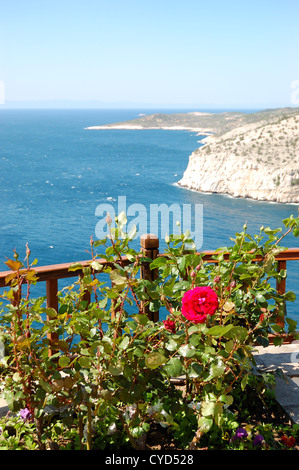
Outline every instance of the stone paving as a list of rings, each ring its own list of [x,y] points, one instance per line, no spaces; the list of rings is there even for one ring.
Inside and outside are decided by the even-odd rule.
[[[276,380],[276,396],[277,400],[295,423],[299,424],[299,341],[295,341],[290,344],[286,344],[279,346],[271,346],[265,347],[260,346],[256,348],[255,358],[258,368],[269,371],[272,371],[278,369],[284,374],[285,378],[277,377]]]

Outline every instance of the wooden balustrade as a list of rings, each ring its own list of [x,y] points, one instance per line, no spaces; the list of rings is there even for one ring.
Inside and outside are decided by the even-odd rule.
[[[46,266],[34,267],[35,272],[38,279],[37,282],[46,282],[46,300],[47,306],[58,310],[58,300],[57,296],[58,290],[58,279],[65,279],[82,275],[82,270],[70,271],[69,269],[73,263],[65,263]],[[159,254],[159,240],[157,236],[150,234],[146,234],[141,237],[141,253],[152,260],[159,256],[164,256],[164,254]],[[280,253],[275,257],[277,262],[277,268],[278,272],[283,269],[286,270],[288,261],[292,261],[299,260],[299,248],[291,248]],[[142,264],[141,273],[141,278],[153,280],[156,276],[156,272],[150,269],[149,262]],[[210,263],[217,263],[214,251],[203,251],[203,261]],[[150,312],[147,305],[143,302],[143,311],[154,321],[159,320],[159,311],[155,312]],[[281,294],[286,293],[286,279],[282,278],[276,285],[277,291]],[[2,271],[0,274],[0,287],[6,287],[5,279],[12,271]],[[89,266],[90,260],[78,262],[83,268]],[[101,265],[110,265],[105,259],[97,259]],[[124,264],[129,262],[125,255],[121,259]],[[259,256],[253,261],[259,261],[263,258]],[[54,342],[56,338],[52,334],[51,338]],[[225,259],[228,259],[228,254],[224,254]]]

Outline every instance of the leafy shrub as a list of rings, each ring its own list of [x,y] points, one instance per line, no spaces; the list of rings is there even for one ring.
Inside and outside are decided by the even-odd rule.
[[[217,429],[224,435],[227,429],[236,430],[238,426],[230,409],[234,401],[236,386],[244,390],[250,380],[254,363],[253,348],[255,344],[268,345],[269,334],[276,333],[275,344],[281,344],[286,329],[276,323],[279,318],[284,320],[289,333],[295,333],[296,323],[285,317],[285,303],[296,298],[292,292],[281,294],[270,284],[272,280],[280,280],[286,276],[286,271],[277,272],[275,255],[284,250],[280,243],[288,232],[298,235],[299,219],[292,216],[284,221],[286,232],[262,227],[258,235],[250,236],[245,228],[233,238],[233,247],[223,247],[216,250],[213,262],[205,262],[204,253],[197,253],[188,233],[168,236],[166,253],[152,260],[129,247],[133,232],[129,236],[122,232],[127,218],[122,214],[116,218],[116,228],[110,227],[110,238],[91,242],[91,261],[87,269],[76,263],[69,268],[80,273],[78,281],[59,292],[59,311],[45,307],[43,298],[31,299],[30,287],[37,282],[36,261],[30,264],[30,251],[28,247],[24,266],[17,253],[6,263],[12,272],[7,278],[8,289],[1,295],[4,303],[1,313],[1,339],[5,345],[5,357],[2,362],[1,389],[11,411],[25,413],[36,434],[36,445],[43,450],[66,426],[69,434],[74,424],[78,430],[78,445],[90,449],[94,446],[130,446],[137,449],[144,448],[147,434],[154,422],[171,430],[183,448],[194,449]],[[164,321],[153,322],[146,313],[159,310],[166,312]],[[155,274],[151,280],[140,277],[140,271],[145,262]],[[174,381],[183,377],[184,387],[175,386]],[[85,299],[91,294],[91,302]]]

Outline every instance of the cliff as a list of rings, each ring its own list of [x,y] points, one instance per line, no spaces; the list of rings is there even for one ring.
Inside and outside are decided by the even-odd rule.
[[[208,136],[200,142],[205,144],[189,156],[189,163],[183,177],[178,183],[182,187],[203,192],[212,192],[226,194],[232,196],[284,203],[299,203],[299,108],[279,108],[250,113],[234,112],[213,113],[199,112],[143,115],[133,120],[99,126],[88,127],[87,129],[159,129],[186,130]]]
[[[189,163],[183,177],[178,183],[182,187],[203,192],[208,192],[226,194],[231,196],[284,203],[299,203],[299,110],[293,110],[288,113],[278,114],[242,125],[230,131],[206,138],[204,146],[196,150],[189,158]]]

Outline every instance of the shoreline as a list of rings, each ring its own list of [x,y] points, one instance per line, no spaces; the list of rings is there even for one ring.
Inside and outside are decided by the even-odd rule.
[[[283,202],[265,199],[259,199],[251,197],[235,196],[227,192],[227,193],[222,192],[210,191],[197,190],[181,184],[178,182],[174,182],[173,185],[186,190],[200,194],[207,195],[212,195],[212,194],[226,197],[237,200],[246,200],[259,203],[277,204],[282,205],[290,205],[299,206],[299,202]]]
[[[208,137],[214,134],[214,131],[208,131],[201,128],[197,128],[184,126],[154,126],[150,127],[126,125],[105,125],[101,126],[92,126],[84,128],[86,130],[163,130],[184,131],[195,132],[199,134],[199,135],[203,135]]]
[[[195,113],[191,113],[192,119],[186,114],[164,115],[160,114],[152,115],[129,121],[88,127],[84,129],[93,130],[166,130],[192,132],[201,137],[198,141],[199,146],[189,157],[189,161],[182,178],[177,183],[178,187],[201,193],[224,195],[236,199],[249,199],[253,201],[281,204],[299,205],[299,157],[298,153],[299,129],[299,108],[289,110],[284,108],[271,111],[265,111],[244,116],[234,113],[226,113],[219,115],[196,113],[199,119],[194,120]]]

